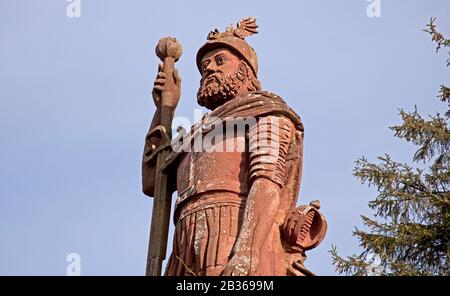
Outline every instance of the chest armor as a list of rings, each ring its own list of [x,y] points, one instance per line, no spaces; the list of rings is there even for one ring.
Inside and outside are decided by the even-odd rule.
[[[178,196],[176,205],[183,203],[195,196],[210,191],[226,191],[244,195],[248,195],[248,181],[249,159],[248,146],[245,135],[234,135],[228,138],[224,134],[222,139],[217,140],[214,144],[209,146],[208,152],[186,152],[177,168],[177,186]]]

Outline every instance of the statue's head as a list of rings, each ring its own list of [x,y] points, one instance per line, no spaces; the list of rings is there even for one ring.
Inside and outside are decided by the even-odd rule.
[[[199,90],[197,95],[198,103],[212,110],[238,95],[253,91],[260,90],[261,86],[259,80],[257,79],[258,63],[256,54],[252,47],[244,40],[244,38],[255,33],[257,27],[254,18],[246,18],[239,22],[236,28],[228,27],[226,32],[220,33],[216,30],[209,33],[208,40],[200,49],[197,54],[197,65],[201,74],[201,78]]]

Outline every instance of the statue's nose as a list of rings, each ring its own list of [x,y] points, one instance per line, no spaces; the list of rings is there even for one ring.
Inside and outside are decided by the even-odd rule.
[[[216,72],[218,67],[215,62],[210,62],[212,63],[209,63],[206,69],[206,72],[209,74],[214,73]]]

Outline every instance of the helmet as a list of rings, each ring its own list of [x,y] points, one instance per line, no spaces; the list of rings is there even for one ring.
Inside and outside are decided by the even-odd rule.
[[[237,23],[237,29],[231,26],[227,27],[226,32],[220,32],[216,29],[208,34],[207,41],[199,50],[196,57],[196,61],[199,71],[201,70],[200,64],[201,60],[207,52],[220,47],[228,48],[236,53],[248,63],[256,78],[258,71],[258,62],[256,53],[252,47],[245,41],[246,37],[257,33],[256,19],[252,17],[247,17]]]

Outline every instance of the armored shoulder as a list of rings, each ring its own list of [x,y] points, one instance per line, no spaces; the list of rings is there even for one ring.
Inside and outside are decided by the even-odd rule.
[[[276,183],[282,188],[285,182],[285,164],[290,144],[295,136],[295,127],[291,120],[283,116],[268,115],[260,118],[255,125],[251,126],[249,130],[249,144],[250,162],[249,175],[251,184],[257,178],[263,177],[271,180]]]

